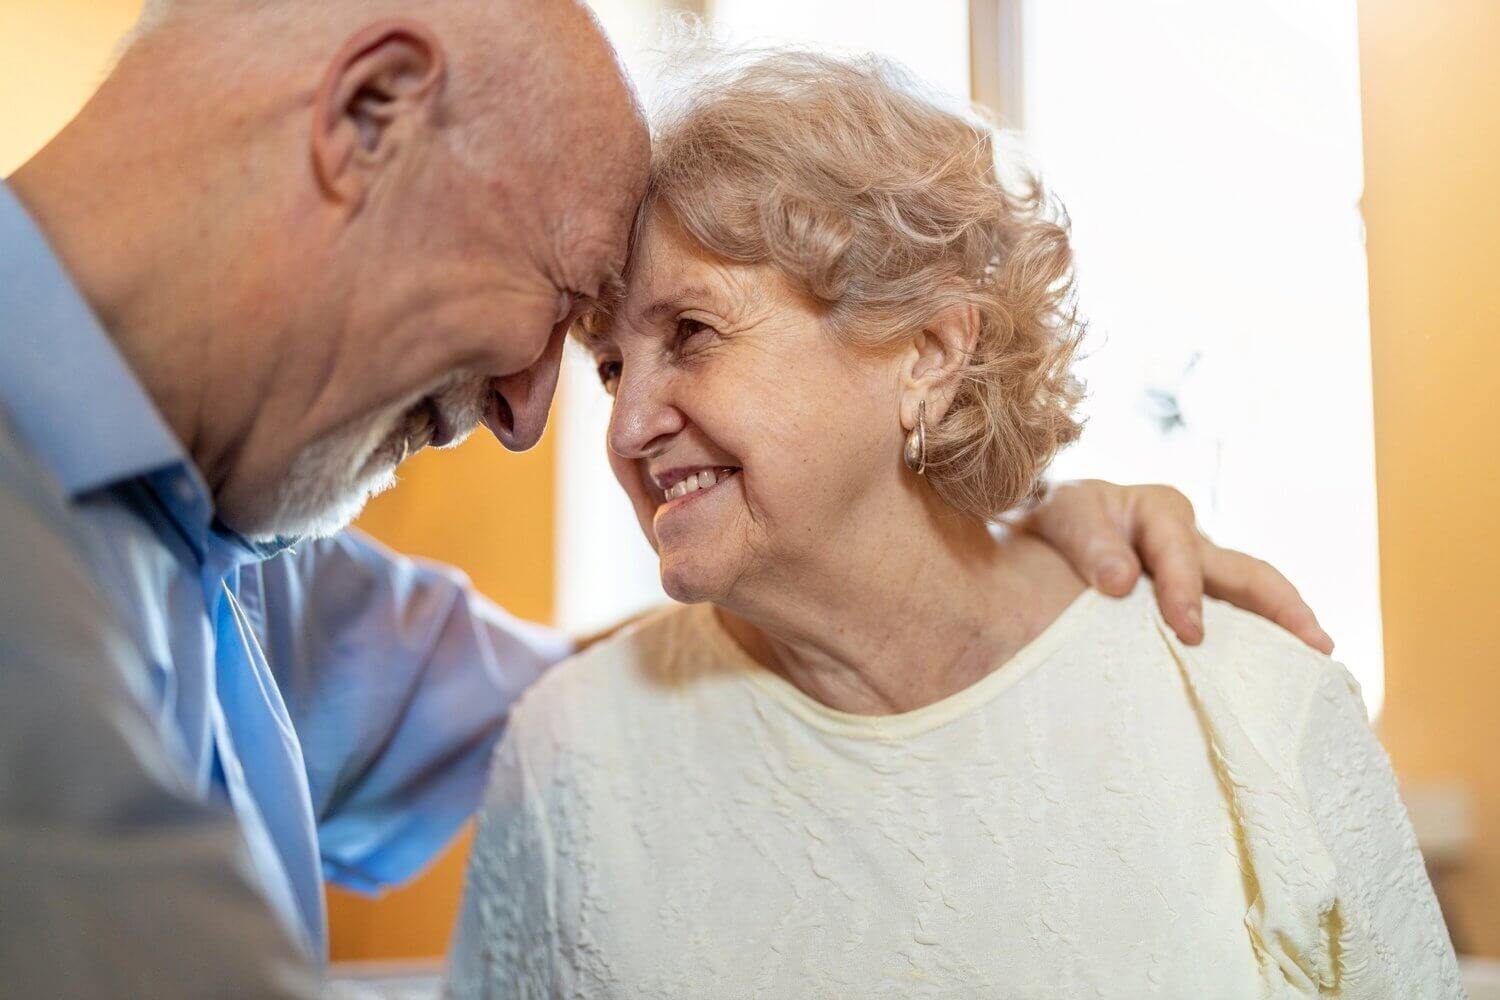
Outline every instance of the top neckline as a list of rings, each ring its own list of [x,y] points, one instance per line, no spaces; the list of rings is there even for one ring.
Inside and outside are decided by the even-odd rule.
[[[692,616],[701,635],[713,647],[725,655],[749,681],[812,727],[830,734],[857,740],[889,740],[910,738],[930,732],[948,724],[991,701],[1029,674],[1078,629],[1088,611],[1104,595],[1090,587],[1077,595],[1049,625],[1003,663],[975,683],[936,702],[895,715],[866,715],[841,711],[821,703],[751,657],[720,623],[711,604],[694,607]]]

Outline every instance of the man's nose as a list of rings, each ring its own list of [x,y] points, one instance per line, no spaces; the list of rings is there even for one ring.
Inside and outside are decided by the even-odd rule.
[[[566,327],[560,327],[553,335],[541,357],[529,367],[520,372],[492,379],[490,385],[493,395],[484,420],[504,448],[516,452],[526,451],[535,446],[545,430],[559,375],[560,360],[566,339]]]
[[[617,455],[631,460],[651,457],[684,428],[686,421],[681,411],[668,397],[669,377],[659,372],[632,373],[627,369],[617,386],[608,432],[609,447]]]

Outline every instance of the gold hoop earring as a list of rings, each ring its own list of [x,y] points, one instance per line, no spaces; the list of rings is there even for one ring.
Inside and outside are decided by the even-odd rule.
[[[920,401],[918,408],[917,425],[907,436],[903,452],[903,459],[908,469],[918,475],[925,475],[926,463],[925,401]]]

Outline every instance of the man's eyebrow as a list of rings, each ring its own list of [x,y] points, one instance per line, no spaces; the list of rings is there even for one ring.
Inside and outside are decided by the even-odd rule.
[[[585,349],[591,353],[597,353],[606,338],[605,334],[614,312],[624,300],[626,285],[619,267],[612,263],[605,267],[598,281],[597,292],[594,296],[575,292],[575,298],[581,308],[569,331],[569,335]]]
[[[580,322],[572,329],[571,334],[575,341],[589,354],[599,354],[610,339],[602,329],[595,328],[592,324],[585,322]]]
[[[598,291],[594,298],[595,302],[608,307],[616,304],[623,299],[626,285],[621,269],[616,264],[609,264],[601,275],[598,286]]]

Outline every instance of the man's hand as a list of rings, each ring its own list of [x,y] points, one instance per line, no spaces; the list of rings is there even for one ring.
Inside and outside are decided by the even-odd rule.
[[[1062,552],[1080,575],[1102,592],[1120,597],[1130,592],[1144,568],[1152,577],[1163,616],[1184,643],[1198,644],[1203,638],[1202,598],[1205,593],[1272,620],[1321,652],[1330,653],[1334,644],[1292,584],[1272,566],[1251,556],[1215,545],[1198,531],[1192,504],[1181,492],[1167,486],[1119,486],[1094,479],[1050,485],[1035,507],[1015,518],[1014,524],[1041,537]]]

